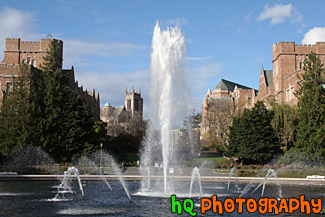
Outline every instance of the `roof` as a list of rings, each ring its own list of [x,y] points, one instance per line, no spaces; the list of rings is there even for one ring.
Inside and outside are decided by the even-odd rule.
[[[124,106],[118,106],[120,107],[116,107],[112,115],[116,118],[118,118],[119,114],[120,115],[124,108]]]
[[[221,80],[215,88],[215,89],[226,90],[230,91],[234,91],[234,90],[237,85],[237,88],[246,89],[254,89],[243,85],[238,84],[224,79],[221,79]]]
[[[267,86],[273,86],[273,70],[264,70],[264,74],[266,85]]]
[[[106,102],[104,106],[104,107],[107,106],[111,106],[109,102]]]

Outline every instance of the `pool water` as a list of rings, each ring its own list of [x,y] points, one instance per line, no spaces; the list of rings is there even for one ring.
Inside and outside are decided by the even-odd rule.
[[[110,182],[113,189],[112,192],[103,181],[83,181],[84,197],[80,194],[77,181],[73,185],[74,194],[69,193],[61,194],[54,200],[58,192],[57,186],[61,183],[58,181],[49,181],[47,182],[36,181],[32,182],[0,182],[0,216],[8,217],[37,216],[93,216],[124,216],[128,217],[137,216],[152,216],[156,217],[161,216],[180,216],[171,212],[170,197],[150,196],[142,196],[145,194],[139,194],[140,182],[126,182],[131,195],[132,202],[131,204],[120,183],[115,181]],[[325,198],[325,186],[320,185],[316,186],[298,185],[282,185],[282,194],[284,198],[294,197],[299,198],[299,195],[304,194],[306,199],[315,198],[321,198],[323,202]],[[202,183],[204,198],[216,194],[219,200],[224,200],[229,197],[234,198],[238,197],[246,185],[240,183],[237,188],[231,184],[229,193],[227,190],[227,183]],[[197,216],[218,216],[210,211],[204,214],[200,214],[200,202],[199,198],[192,198],[195,203],[195,207],[193,211],[197,212]],[[265,190],[264,196],[272,197],[276,197],[277,186],[268,184]],[[262,216],[258,212],[251,214],[244,209],[244,213],[240,214],[236,213],[224,213],[223,216]],[[261,188],[252,195],[247,194],[243,197],[252,197],[259,198],[261,193]],[[293,215],[283,213],[278,216],[308,216],[295,211]],[[189,189],[189,183],[183,182],[178,185],[183,186],[182,189]],[[198,186],[193,186],[193,193],[198,192]],[[181,216],[191,216],[184,212]],[[312,213],[310,216],[321,216]],[[177,197],[181,201],[186,199]],[[273,216],[273,214],[266,214],[266,216]],[[325,208],[325,204],[322,202],[323,209]],[[182,196],[186,195],[185,191]],[[154,193],[149,195],[155,195]]]

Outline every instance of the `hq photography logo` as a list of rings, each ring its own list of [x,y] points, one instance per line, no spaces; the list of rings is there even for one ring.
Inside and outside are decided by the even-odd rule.
[[[312,213],[317,214],[322,211],[322,199],[320,198],[315,199],[305,200],[305,195],[300,195],[299,198],[280,198],[282,199],[264,197],[259,199],[249,198],[227,198],[223,201],[217,199],[217,195],[214,195],[210,198],[206,198],[204,197],[200,199],[199,210],[200,214],[204,214],[208,211],[221,215],[225,213],[243,213],[245,209],[249,213],[254,213],[258,212],[260,214],[272,213],[276,215],[283,213],[288,213],[290,214],[300,212],[298,213],[310,214]],[[170,197],[171,208],[171,212],[179,215],[184,213],[183,212],[187,213],[191,216],[196,216],[198,212],[194,210],[195,205],[192,199],[187,198],[182,201],[177,199],[175,194]]]

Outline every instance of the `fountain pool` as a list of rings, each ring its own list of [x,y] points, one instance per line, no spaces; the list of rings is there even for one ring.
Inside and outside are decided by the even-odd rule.
[[[136,216],[177,216],[177,214],[171,214],[170,198],[166,197],[151,197],[137,196],[136,194],[141,187],[140,182],[126,182],[132,197],[132,203],[130,203],[120,183],[116,181],[109,181],[114,191],[112,192],[102,180],[98,181],[83,181],[84,191],[84,198],[81,194],[77,182],[72,186],[75,192],[68,200],[54,201],[48,200],[54,197],[57,192],[56,189],[59,181],[53,181],[43,182],[39,181],[29,182],[0,182],[0,216],[22,217],[23,216],[59,216],[123,216],[127,217]],[[298,197],[302,194],[305,194],[307,198],[320,198],[325,199],[325,186],[287,185],[283,185],[283,197]],[[227,183],[206,182],[202,184],[202,191],[205,196],[215,194],[217,194],[219,199],[223,200],[228,197],[234,198],[240,195],[237,193],[227,192]],[[264,194],[270,196],[274,196],[277,190],[277,186],[268,184],[265,190]],[[231,214],[225,214],[222,216],[261,216],[257,213],[247,215],[244,209],[244,213],[240,215],[235,213]],[[178,183],[188,192],[190,187],[190,180]],[[196,206],[194,209],[198,214],[198,216],[217,216],[211,212],[208,212],[204,215],[199,212],[200,208]],[[257,191],[252,195],[248,195],[256,198],[260,197],[261,192]],[[199,205],[199,198],[192,197],[193,201]],[[244,189],[245,184],[239,184],[239,189]],[[305,216],[297,212],[294,216]],[[186,212],[183,216],[189,216]]]

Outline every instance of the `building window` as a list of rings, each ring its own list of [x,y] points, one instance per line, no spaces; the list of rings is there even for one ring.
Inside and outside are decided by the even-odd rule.
[[[131,110],[131,100],[127,100],[127,110]]]
[[[6,91],[9,95],[13,90],[13,83],[11,82],[7,82],[6,85]]]
[[[32,66],[36,68],[36,60],[32,60]]]
[[[134,103],[134,111],[139,111],[139,101],[135,100]]]
[[[303,69],[303,62],[300,62],[299,65],[299,69]]]

